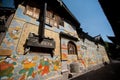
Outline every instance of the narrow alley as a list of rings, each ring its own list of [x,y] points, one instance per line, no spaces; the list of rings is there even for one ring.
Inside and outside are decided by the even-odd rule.
[[[93,71],[90,72],[75,78],[71,79],[72,80],[120,80],[120,62],[118,61],[112,61],[112,63],[110,64],[108,64],[101,68],[97,70]]]

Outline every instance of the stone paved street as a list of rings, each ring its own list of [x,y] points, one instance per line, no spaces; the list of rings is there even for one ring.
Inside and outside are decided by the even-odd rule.
[[[112,63],[110,64],[108,64],[101,68],[97,70],[89,72],[76,78],[70,80],[120,80],[120,62],[118,61],[112,61]]]

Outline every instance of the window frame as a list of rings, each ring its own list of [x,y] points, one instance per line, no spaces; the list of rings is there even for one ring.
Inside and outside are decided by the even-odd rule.
[[[35,19],[39,19],[39,18],[40,14],[39,16],[40,13],[40,9],[35,7],[32,7],[28,5],[26,5],[24,12],[24,14],[29,16]]]
[[[46,24],[52,27],[55,27],[59,28],[59,24],[60,26],[62,22],[63,22],[60,16],[55,13],[51,10],[47,10],[46,20]],[[63,25],[62,24],[62,26],[63,26]]]
[[[68,44],[68,55],[77,55],[77,48],[75,43],[71,41],[69,41]],[[71,52],[70,51],[70,47],[73,48]]]

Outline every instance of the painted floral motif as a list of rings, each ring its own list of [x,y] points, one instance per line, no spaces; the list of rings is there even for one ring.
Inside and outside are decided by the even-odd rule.
[[[62,53],[62,60],[67,60],[68,56],[67,57],[67,53]]]
[[[14,58],[7,58],[5,59],[0,61],[0,72],[1,70],[0,75],[1,77],[2,75],[1,79],[7,79],[12,80],[13,79],[13,75],[14,65],[16,65],[16,59]]]
[[[56,60],[52,62],[54,66],[53,69],[55,71],[61,70],[60,69],[60,67],[61,65],[59,60]]]
[[[34,63],[32,59],[26,59],[22,61],[23,70],[22,68],[19,72],[19,74],[23,74],[22,75],[19,79],[20,80],[25,80],[26,77],[30,77],[34,78],[36,73],[35,71],[34,73],[34,68],[36,64],[37,63]]]
[[[50,66],[49,59],[48,58],[44,58],[40,60],[40,63],[38,67],[39,71],[39,72],[42,76],[49,73],[50,72],[49,67]]]

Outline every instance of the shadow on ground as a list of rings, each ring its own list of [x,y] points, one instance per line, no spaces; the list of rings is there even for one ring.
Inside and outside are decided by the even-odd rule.
[[[112,63],[108,64],[101,68],[97,70],[92,71],[80,76],[70,80],[120,80],[120,62],[116,61],[118,62],[114,61]]]

